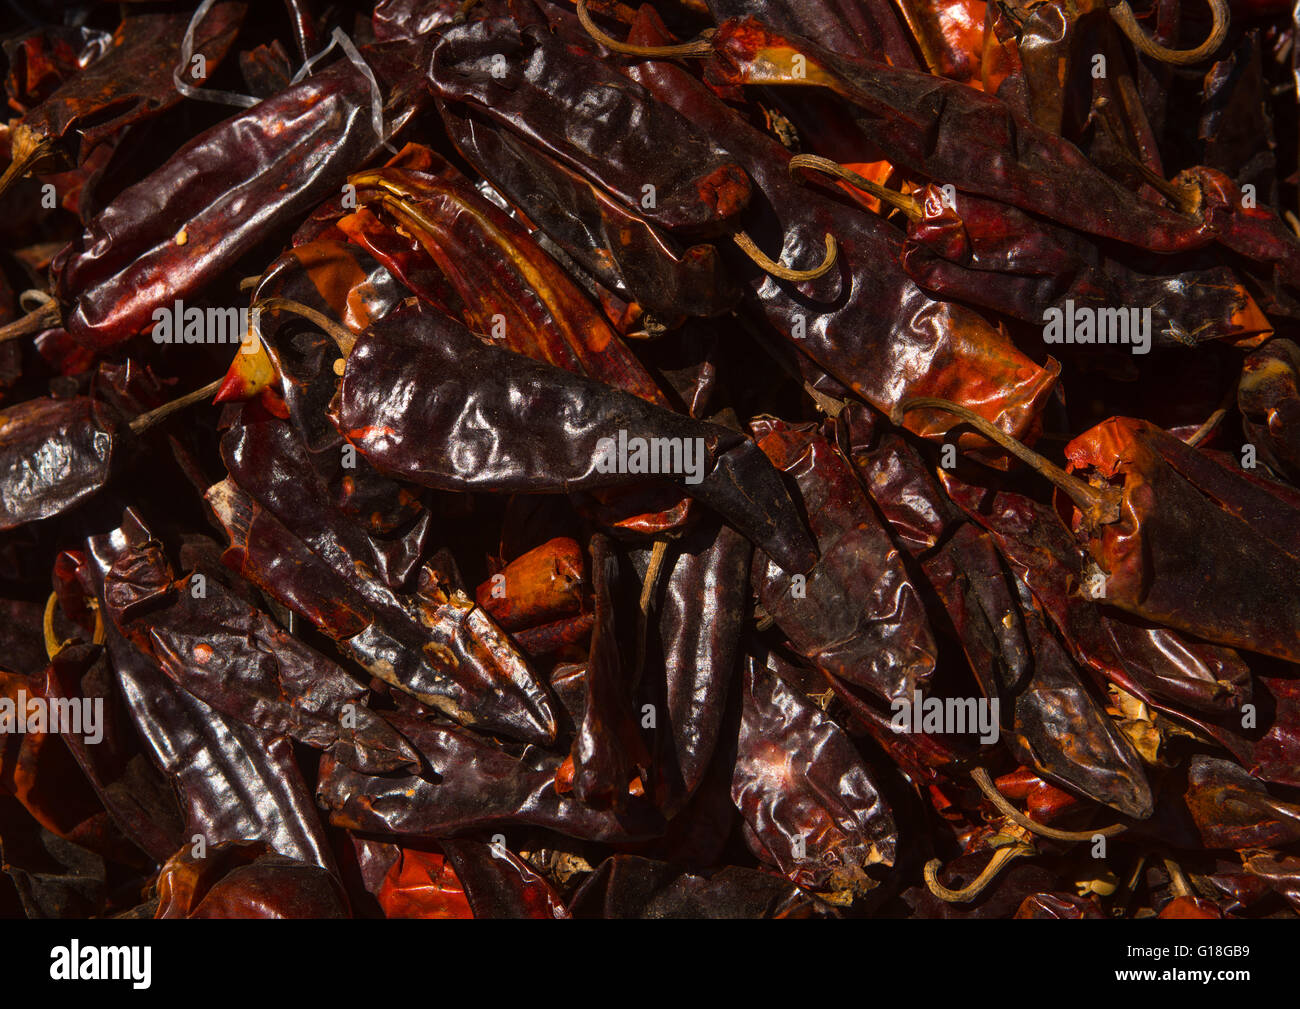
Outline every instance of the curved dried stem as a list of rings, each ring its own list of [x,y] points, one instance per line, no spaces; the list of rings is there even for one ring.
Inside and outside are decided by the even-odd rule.
[[[1127,829],[1127,825],[1115,824],[1107,827],[1081,831],[1064,831],[1035,822],[1023,814],[999,792],[986,769],[982,767],[975,767],[971,773],[971,777],[983,793],[1001,813],[1023,828],[1037,834],[1062,841],[1092,841],[1097,834],[1108,837],[1121,833]]]
[[[19,307],[26,312],[36,311],[55,302],[53,296],[40,288],[30,288],[21,292],[18,297]]]
[[[260,318],[262,311],[286,311],[300,316],[311,322],[332,338],[345,358],[349,354],[356,341],[356,335],[344,326],[322,313],[302,303],[290,299],[274,296],[253,303],[251,312],[250,327],[261,341]]]
[[[634,45],[619,41],[604,33],[592,20],[588,11],[585,0],[576,0],[577,16],[584,30],[595,40],[610,51],[624,55],[654,58],[698,58],[710,56],[713,49],[711,40],[712,30],[704,32],[696,39],[686,43],[655,47]]]
[[[744,231],[737,231],[732,237],[735,243],[753,262],[770,275],[787,281],[800,282],[817,279],[832,269],[837,259],[838,249],[834,236],[828,233],[825,237],[826,253],[824,260],[819,266],[808,270],[799,270],[788,267],[767,257]]]
[[[1138,24],[1127,0],[1122,0],[1110,8],[1110,16],[1129,40],[1139,51],[1152,58],[1165,63],[1184,66],[1200,62],[1218,50],[1226,38],[1230,20],[1227,0],[1208,0],[1213,20],[1210,33],[1204,42],[1191,50],[1176,50],[1165,47],[1146,34]]]
[[[24,316],[0,328],[0,343],[28,336],[57,325],[61,322],[61,309],[57,301],[51,300]]]
[[[1032,845],[1016,843],[995,849],[989,862],[976,878],[967,886],[959,890],[952,890],[942,885],[938,879],[938,872],[942,865],[941,859],[932,859],[925,866],[923,872],[926,885],[932,894],[948,903],[967,903],[977,898],[1001,872],[1004,868],[1017,858],[1034,854],[1035,850]]]
[[[152,410],[139,415],[131,421],[129,427],[134,434],[139,435],[160,423],[172,414],[215,395],[226,379],[221,378]]]
[[[912,221],[920,220],[923,215],[920,203],[911,196],[881,185],[827,158],[808,154],[799,154],[790,158],[789,169],[793,176],[800,169],[810,169],[845,181],[904,213]]]
[[[1014,438],[999,429],[989,421],[968,408],[938,397],[915,397],[899,403],[891,413],[891,422],[900,427],[905,414],[915,409],[940,409],[953,414],[976,429],[979,433],[1025,463],[1035,472],[1047,479],[1069,496],[1084,514],[1090,524],[1097,525],[1117,521],[1119,513],[1119,495],[1117,491],[1096,489],[1079,478],[1064,471]]]
[[[57,593],[51,593],[45,607],[43,617],[43,636],[47,657],[52,661],[65,648],[73,643],[72,639],[58,640],[54,630],[54,616],[58,603]],[[90,598],[87,602],[95,616],[95,624],[92,636],[92,644],[103,644],[105,637],[105,629],[101,611],[96,601]]]

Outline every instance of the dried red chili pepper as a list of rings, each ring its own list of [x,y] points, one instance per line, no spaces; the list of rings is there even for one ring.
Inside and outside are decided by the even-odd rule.
[[[1100,570],[1098,597],[1133,614],[1219,643],[1296,661],[1300,597],[1291,562],[1295,547],[1295,508],[1288,500],[1253,484],[1153,425],[1129,418],[1113,418],[1071,442],[1066,453],[1073,469],[1093,468],[1101,478],[1100,486],[1092,486],[1046,462],[963,408],[948,407],[1000,445],[1029,462],[1075,502],[1072,524]]]
[[[797,480],[802,502],[818,544],[820,560],[808,575],[792,582],[792,572],[780,570],[763,556],[756,558],[754,577],[760,602],[798,651],[836,677],[867,688],[888,701],[898,697],[909,699],[929,682],[937,653],[922,603],[889,536],[877,520],[848,463],[810,426],[796,427],[764,418],[752,424],[760,447],[777,466]]]
[[[743,706],[737,761],[732,783],[732,797],[765,855],[794,883],[832,893],[869,890],[874,885],[866,871],[877,865],[888,867],[894,863],[897,834],[892,815],[870,773],[841,729],[805,698],[751,658],[744,675]]]
[[[585,564],[580,545],[570,538],[555,538],[515,559],[490,579],[479,586],[475,594],[476,602],[508,631],[552,621],[573,614],[582,608]]]
[[[419,750],[426,767],[419,776],[400,775],[383,777],[364,775],[324,757],[317,796],[330,813],[333,825],[384,835],[444,837],[478,829],[542,826],[564,835],[592,840],[621,841],[653,836],[662,829],[662,821],[646,804],[630,802],[626,814],[595,810],[554,789],[561,758],[537,751],[519,759],[468,730],[407,716],[389,715],[390,722]]]
[[[322,867],[280,855],[261,843],[232,842],[213,847],[203,858],[196,858],[184,848],[162,867],[157,884],[158,902],[155,918],[348,918],[346,898],[338,881]]]
[[[461,104],[583,174],[628,209],[660,227],[703,236],[720,233],[749,200],[749,185],[744,172],[691,123],[591,55],[568,46],[537,24],[518,25],[512,18],[491,17],[445,30],[434,47],[428,78],[441,101]]]
[[[1002,201],[1077,229],[1157,252],[1172,253],[1202,247],[1215,237],[1209,228],[1168,209],[1138,199],[1092,165],[1071,143],[1022,119],[997,99],[957,83],[864,60],[848,60],[802,38],[786,37],[750,18],[724,22],[710,39],[708,73],[732,85],[795,85],[827,88],[845,100],[865,142],[909,175]],[[794,74],[795,56],[802,58],[803,74]]]
[[[379,147],[371,115],[370,81],[351,63],[344,60],[193,139],[151,176],[120,193],[92,222],[84,235],[58,256],[52,268],[65,328],[75,340],[103,350],[143,332],[159,308],[169,309],[233,265],[277,222],[291,221],[340,188],[349,173]],[[394,132],[410,118],[422,99],[409,63],[420,50],[419,44],[399,41],[363,49],[362,55],[396,95],[386,111],[386,132]],[[247,214],[248,187],[260,188],[258,213]]]
[[[392,541],[373,535],[333,506],[303,444],[287,424],[269,417],[231,429],[222,446],[232,480],[208,493],[210,502],[231,537],[232,549],[222,560],[292,608],[313,620],[371,673],[460,720],[542,743],[554,738],[555,722],[546,693],[521,657],[487,615],[455,586],[441,585],[436,573],[425,567],[415,594],[400,589],[415,573],[421,546],[407,537]],[[427,513],[416,522],[419,536],[431,519]],[[286,569],[289,556],[298,561]]]
[[[745,167],[776,216],[753,229],[760,239],[777,229],[784,236],[786,261],[810,262],[828,233],[836,236],[839,269],[795,289],[764,275],[751,281],[752,306],[756,315],[861,397],[887,413],[899,399],[923,388],[941,388],[1010,431],[1028,428],[1055,380],[1056,363],[1040,369],[979,317],[957,305],[930,300],[897,269],[898,240],[890,228],[874,217],[808,192],[787,175],[788,153],[775,141],[752,128],[679,67],[649,61],[628,70],[657,96],[711,132]],[[938,415],[910,422],[916,431],[937,437],[949,426]],[[638,41],[663,39],[662,29],[643,16],[631,36]]]
[[[105,622],[106,643],[135,727],[145,741],[153,761],[176,785],[182,800],[186,836],[212,844],[236,840],[264,840],[280,854],[329,867],[333,861],[308,789],[293,758],[289,740],[252,729],[224,716],[170,682],[158,667],[120,634],[111,615]],[[150,533],[135,514],[128,511],[119,530],[87,540],[90,563],[87,573],[102,612],[109,613],[103,582],[118,561],[150,541]],[[130,606],[134,592],[120,593],[114,607]],[[139,591],[146,596],[156,587],[142,584]]]
[[[341,433],[380,470],[426,486],[447,490],[550,492],[604,488],[637,481],[638,473],[618,472],[616,446],[667,438],[680,447],[680,460],[661,475],[721,514],[789,571],[807,570],[814,560],[811,545],[786,493],[772,469],[750,441],[726,429],[676,415],[616,390],[484,344],[452,321],[419,307],[392,313],[360,338],[347,359],[335,418]],[[441,395],[416,404],[402,391],[427,381],[423,376],[439,376]],[[453,450],[430,444],[418,433],[430,430],[446,430]],[[557,410],[564,418],[565,441],[546,440],[544,431],[557,428]],[[457,428],[453,418],[481,417]],[[696,452],[694,464],[684,456],[687,451]]]

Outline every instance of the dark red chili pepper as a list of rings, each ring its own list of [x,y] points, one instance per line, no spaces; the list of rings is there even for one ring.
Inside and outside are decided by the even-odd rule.
[[[447,712],[453,718],[540,742],[553,739],[556,726],[547,696],[522,658],[488,616],[457,587],[441,585],[435,572],[423,568],[415,594],[399,590],[412,576],[419,556],[419,542],[397,542],[374,536],[332,505],[303,445],[288,424],[270,418],[233,428],[223,441],[223,452],[234,484],[208,497],[231,536],[232,550],[225,562],[313,621],[376,676]],[[278,540],[288,556],[271,553],[266,536]],[[261,506],[254,510],[240,499],[245,492]],[[299,559],[288,571],[283,567],[289,556]],[[417,522],[417,528],[431,520],[427,514]]]
[[[426,486],[447,490],[554,492],[619,486],[650,476],[649,445],[678,445],[677,462],[653,461],[661,476],[717,511],[789,571],[807,570],[814,561],[813,550],[783,486],[753,443],[730,430],[674,414],[624,393],[481,342],[451,320],[420,307],[393,312],[359,339],[346,362],[336,419],[340,432],[380,470]],[[405,391],[436,376],[439,394],[414,403]],[[629,446],[643,446],[644,473],[629,461],[618,462]],[[447,444],[430,444],[422,433],[432,430],[447,432]],[[562,443],[545,435],[562,425],[567,437]]]
[[[898,832],[889,809],[871,775],[843,731],[803,695],[751,658],[745,671],[742,698],[743,711],[736,764],[732,782],[732,797],[766,860],[774,862],[784,876],[802,886],[825,892],[869,890],[874,885],[867,872],[874,866],[893,866]]]
[[[1157,252],[1173,253],[1205,246],[1216,237],[1209,226],[1135,197],[1097,169],[1071,143],[1025,120],[994,98],[961,84],[864,60],[848,60],[801,38],[786,37],[751,18],[724,22],[712,38],[709,73],[727,84],[816,86],[826,88],[846,100],[864,141],[864,154],[878,152],[911,176],[1006,202],[1079,230]],[[795,56],[802,58],[803,73],[795,76]]]
[[[324,868],[279,854],[261,842],[225,842],[197,858],[185,847],[163,866],[157,882],[158,905],[154,917],[196,919],[242,917],[269,918],[348,918],[347,900],[337,879]]]
[[[349,173],[379,147],[372,120],[370,82],[346,59],[194,138],[152,175],[122,192],[95,218],[84,235],[56,258],[53,271],[66,330],[75,340],[103,350],[146,330],[156,311],[194,294],[247,253],[275,221],[292,221],[341,187]],[[385,111],[386,130],[396,131],[414,112],[422,100],[409,64],[422,47],[416,43],[398,42],[363,48],[362,55],[396,95]],[[249,187],[258,190],[258,213],[248,214]]]
[[[293,758],[291,745],[286,738],[272,736],[226,717],[170,682],[157,666],[120,634],[109,611],[103,583],[116,563],[150,541],[150,533],[135,514],[128,511],[119,530],[87,540],[92,580],[105,621],[106,643],[135,727],[147,744],[152,759],[173,782],[181,795],[186,837],[214,846],[222,841],[262,840],[283,855],[327,867],[334,864],[308,789]],[[120,592],[113,603],[116,613],[133,604],[136,591]],[[138,592],[146,597],[157,587],[141,584]]]
[[[660,227],[701,235],[718,234],[749,200],[749,186],[744,171],[721,152],[693,124],[588,52],[566,45],[538,24],[519,25],[511,18],[492,17],[445,30],[435,46],[428,76],[440,101],[458,103],[583,174],[628,209]]]
[[[896,267],[899,245],[893,230],[875,217],[809,192],[788,176],[789,155],[778,142],[754,129],[683,70],[667,63],[647,62],[628,70],[659,98],[704,127],[742,163],[773,212],[753,231],[761,240],[772,234],[784,235],[786,260],[801,263],[817,261],[826,235],[833,234],[839,250],[836,271],[794,288],[764,275],[751,280],[751,311],[858,395],[887,413],[895,402],[922,388],[941,388],[1008,430],[1025,431],[1055,383],[1056,362],[1040,368],[975,314],[955,304],[931,300]],[[936,415],[910,422],[914,430],[937,437],[950,425]],[[662,40],[663,32],[643,16],[631,37],[638,42]]]
[[[568,836],[593,840],[624,841],[653,835],[663,827],[658,817],[643,804],[631,803],[626,814],[590,809],[573,797],[557,793],[554,780],[562,759],[537,751],[519,759],[466,729],[393,714],[388,719],[423,756],[425,769],[417,776],[401,775],[382,777],[363,775],[326,757],[322,761],[318,798],[331,811],[331,823],[354,830],[385,835],[436,837],[495,828],[540,826]]]
[[[928,684],[937,654],[923,605],[890,538],[880,524],[848,463],[814,430],[764,419],[753,424],[759,445],[775,465],[797,481],[802,502],[818,544],[820,559],[811,572],[796,579],[761,556],[756,557],[754,577],[760,602],[798,651],[832,675],[869,689],[886,700],[910,697]]]

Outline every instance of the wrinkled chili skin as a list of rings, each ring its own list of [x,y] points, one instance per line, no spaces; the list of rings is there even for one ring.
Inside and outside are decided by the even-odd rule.
[[[967,405],[1009,432],[1025,433],[1049,395],[1059,369],[1053,360],[1040,368],[978,316],[959,305],[932,300],[904,275],[898,261],[902,245],[894,229],[874,215],[854,210],[810,191],[788,176],[789,154],[777,141],[750,126],[692,76],[673,64],[650,61],[631,66],[627,72],[663,101],[703,127],[743,165],[770,210],[745,224],[762,249],[783,247],[782,261],[806,269],[825,258],[825,235],[834,235],[838,248],[837,266],[821,278],[795,286],[758,272],[746,261],[741,269],[750,280],[748,306],[760,324],[770,327],[858,395],[886,414],[902,398],[933,394]],[[936,437],[952,426],[951,416],[916,410],[905,421],[916,432]],[[629,38],[641,45],[661,42],[666,35],[644,9]]]
[[[887,701],[910,697],[928,683],[936,661],[936,648],[922,602],[887,531],[880,524],[847,461],[816,431],[774,420],[758,420],[753,425],[761,449],[796,482],[818,544],[821,559],[797,588],[789,576],[758,554],[754,574],[760,603],[799,651],[823,669],[854,684],[868,688]]]
[[[275,518],[263,524],[282,541],[291,535],[300,545],[291,554],[309,554],[313,560],[289,572],[289,585],[301,585],[305,599],[295,590],[288,596],[303,603],[304,616],[324,615],[324,626],[373,674],[448,712],[455,719],[543,743],[554,739],[555,721],[545,690],[490,618],[462,593],[440,600],[393,589],[410,580],[419,557],[418,546],[397,550],[398,567],[388,553],[393,544],[368,532],[332,507],[300,441],[288,425],[272,418],[232,429],[223,441],[223,452],[234,481]],[[245,549],[240,566],[277,564],[276,554]],[[280,584],[275,570],[265,568],[257,581],[274,586]],[[380,575],[395,568],[395,577],[386,580]],[[338,594],[331,586],[341,583],[348,588]],[[346,622],[335,623],[338,609]]]
[[[146,330],[157,311],[195,294],[257,244],[269,227],[298,218],[341,187],[348,173],[379,147],[371,119],[369,82],[349,61],[342,61],[192,139],[150,176],[119,194],[90,224],[83,235],[58,254],[51,268],[57,296],[65,306],[62,324],[75,341],[103,350]],[[421,48],[417,43],[400,42],[365,48],[373,70],[398,90],[384,122],[400,126],[418,106],[419,91],[403,91],[401,76],[393,77]]]
[[[719,918],[808,918],[827,909],[796,885],[766,872],[734,866],[708,873],[687,872],[667,862],[619,853],[603,861],[569,902],[574,918],[624,919],[637,918]]]
[[[382,472],[438,489],[565,493],[637,482],[637,476],[598,470],[609,457],[602,439],[673,438],[705,451],[703,479],[693,485],[681,474],[669,476],[684,492],[713,507],[790,571],[808,570],[816,554],[780,480],[750,441],[731,431],[657,408],[625,393],[484,344],[450,320],[419,306],[394,312],[360,338],[348,359],[335,418],[342,434]],[[425,376],[440,378],[431,395],[412,398],[415,387],[428,388]],[[561,443],[545,435],[559,426],[568,434]],[[426,432],[446,431],[444,442],[430,442]]]
[[[789,79],[790,52],[805,55],[808,83],[824,85],[845,99],[866,143],[913,176],[1006,202],[1080,230],[1156,252],[1173,253],[1203,247],[1215,238],[1209,226],[1141,200],[1097,169],[1073,144],[1023,119],[1002,103],[970,87],[930,75],[861,60],[851,62],[804,39],[784,37],[749,18],[722,23],[713,39],[714,55],[708,69],[721,80],[731,84],[764,83]]]
[[[446,127],[460,154],[579,264],[609,288],[629,295],[649,314],[670,323],[682,316],[715,316],[732,307],[741,295],[738,288],[714,246],[706,244],[685,245],[618,201],[593,182],[510,132],[495,130],[471,115],[459,115],[445,104],[440,107]]]
[[[21,117],[22,126],[43,138],[58,141],[75,163],[81,164],[97,146],[184,100],[171,77],[180,60],[182,38],[190,21],[189,12],[136,14],[123,20],[103,54],[75,74],[44,101]],[[243,3],[222,2],[213,6],[196,28],[192,51],[203,54],[209,77],[233,45],[248,6]],[[187,83],[202,87],[202,80],[190,79]]]
[[[466,898],[476,918],[503,918],[549,920],[566,919],[571,917],[562,897],[546,878],[508,849],[491,846],[480,841],[443,839],[439,844],[464,888]]]
[[[631,703],[632,658],[621,645],[631,637],[626,628],[627,611],[620,613],[620,559],[609,537],[597,534],[589,543],[594,603],[592,635],[585,675],[581,717],[577,722],[571,753],[573,769],[571,786],[574,796],[589,808],[626,810],[629,787],[635,778],[645,775],[649,761]]]
[[[100,491],[108,483],[121,450],[119,424],[109,407],[88,397],[79,396],[68,399],[32,399],[0,411],[0,530],[10,529],[64,512]]]
[[[289,741],[254,729],[222,715],[192,695],[173,685],[150,658],[138,650],[118,631],[119,608],[108,604],[103,580],[120,559],[149,542],[149,532],[129,511],[121,529],[86,541],[101,607],[105,612],[107,645],[132,719],[156,766],[175,783],[182,800],[186,838],[199,834],[210,844],[228,840],[263,840],[282,855],[329,868],[334,862],[312,799],[295,762]],[[121,601],[131,604],[133,592]],[[141,586],[146,594],[157,587]]]
[[[535,751],[526,759],[515,758],[478,735],[457,727],[392,714],[388,719],[423,756],[425,769],[417,776],[378,777],[361,774],[327,758],[323,760],[317,794],[333,824],[368,833],[435,838],[491,828],[530,825],[544,827],[573,838],[617,842],[654,837],[662,830],[662,818],[644,803],[630,803],[626,814],[591,809],[570,796],[557,793],[554,780],[562,760],[556,755]]]
[[[1293,481],[1300,477],[1300,349],[1292,340],[1278,339],[1270,341],[1250,354],[1244,362],[1237,394],[1237,402],[1248,442],[1256,446],[1262,459],[1278,474]]]
[[[101,741],[92,745],[82,736],[70,731],[62,733],[63,740],[118,827],[139,848],[159,863],[180,847],[182,840],[181,812],[170,784],[140,752],[129,715],[116,692],[116,673],[105,648],[74,645],[60,651],[50,662],[43,691],[48,698],[103,701],[104,723]]]
[[[424,171],[389,167],[355,177],[360,185],[358,200],[366,201],[385,192],[384,184],[399,188],[410,205],[422,214],[418,223],[393,210],[401,230],[412,233],[418,246],[446,277],[464,308],[462,322],[476,333],[493,334],[504,325],[502,341],[510,350],[607,383],[660,405],[668,405],[654,380],[572,280],[533,240],[519,223],[484,198],[453,167],[440,159]]]
[[[333,663],[276,627],[269,618],[234,597],[214,578],[203,578],[203,598],[196,598],[194,579],[182,579],[160,608],[125,624],[122,630],[179,686],[228,716],[268,732],[290,736],[311,746],[336,752],[344,761],[363,770],[383,772],[417,764],[415,751],[362,703],[364,688]],[[350,714],[354,729],[344,729],[345,715]]]
[[[1107,680],[1145,697],[1163,698],[1196,711],[1215,713],[1234,710],[1250,699],[1251,679],[1248,668],[1232,650],[1189,639],[1168,627],[1141,625],[1104,610],[1082,588],[1084,560],[1082,549],[1051,507],[1007,491],[990,492],[945,473],[943,478],[948,497],[991,534],[1008,566],[1030,588],[1036,602],[1054,623],[1077,660]]]
[[[157,886],[159,898],[154,918],[259,918],[274,919],[297,918],[350,918],[346,896],[336,877],[324,868],[276,853],[263,842],[224,842],[206,851],[203,858],[196,857],[188,846],[179,850],[161,869]]]
[[[702,523],[694,532],[670,545],[664,571],[670,571],[656,607],[657,627],[647,644],[647,667],[662,671],[662,681],[656,682],[647,674],[642,688],[650,702],[662,704],[669,723],[656,723],[656,785],[665,790],[664,807],[671,811],[697,791],[718,746],[726,702],[740,667],[742,635],[749,604],[749,572],[753,550],[748,541],[724,523]]]
[[[928,185],[919,200],[924,218],[910,224],[902,253],[903,268],[918,285],[938,295],[972,303],[1039,325],[1050,308],[1063,309],[1068,299],[1078,306],[1142,305],[1152,307],[1151,333],[1154,346],[1185,346],[1187,342],[1236,337],[1248,331],[1271,328],[1231,269],[1222,266],[1175,272],[1140,272],[1105,253],[1081,234],[1029,214],[1007,203],[960,192],[951,207],[937,186]]]
[[[598,184],[625,207],[661,227],[702,236],[716,234],[746,205],[751,191],[744,171],[724,156],[697,127],[588,52],[565,44],[540,25],[519,26],[512,18],[489,18],[446,30],[434,48],[429,71],[430,87],[441,101],[465,103],[501,127],[518,134]],[[505,60],[505,77],[493,76],[492,59]],[[646,206],[644,186],[654,186],[653,206]]]
[[[897,830],[891,812],[849,738],[808,699],[751,658],[744,673],[742,700],[743,713],[731,794],[751,831],[784,875],[793,882],[818,889],[843,890],[863,885],[868,867],[894,864]],[[797,839],[803,837],[806,855],[800,857]]]
[[[709,12],[717,23],[754,14],[776,29],[813,40],[827,49],[851,59],[869,58],[888,62],[892,65],[916,69],[916,60],[893,6],[876,0],[766,0],[758,4],[745,0],[708,0]]]

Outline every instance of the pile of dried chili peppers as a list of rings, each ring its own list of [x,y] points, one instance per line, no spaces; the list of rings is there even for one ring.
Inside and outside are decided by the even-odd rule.
[[[18,0],[5,13],[0,262],[0,917],[1295,917],[1300,910],[1300,23],[1280,0],[671,0],[651,7],[606,0],[435,0],[103,3]]]

